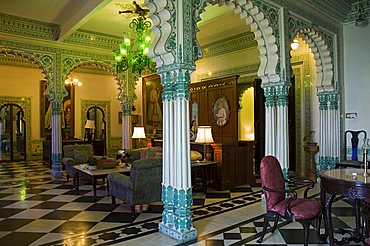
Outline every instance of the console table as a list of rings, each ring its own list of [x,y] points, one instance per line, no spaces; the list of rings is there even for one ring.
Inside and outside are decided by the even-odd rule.
[[[329,238],[330,245],[334,245],[337,243],[343,245],[348,245],[350,241],[360,242],[364,240],[361,233],[360,210],[360,206],[361,200],[370,197],[370,176],[366,177],[363,176],[364,169],[352,168],[341,168],[337,169],[332,169],[325,171],[320,175],[321,183],[321,189],[320,196],[322,205],[324,209],[325,234],[321,236],[324,239]],[[349,233],[352,236],[344,238],[340,241],[335,239],[333,233],[333,228],[331,214],[331,210],[332,204],[336,195],[342,195],[355,200],[355,211],[356,227],[353,231],[349,232],[342,229],[338,230],[340,234]]]

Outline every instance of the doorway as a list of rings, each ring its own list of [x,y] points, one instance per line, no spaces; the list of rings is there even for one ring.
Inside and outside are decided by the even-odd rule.
[[[0,105],[0,162],[20,161],[26,161],[26,122],[24,118],[24,112],[21,106],[13,103]]]

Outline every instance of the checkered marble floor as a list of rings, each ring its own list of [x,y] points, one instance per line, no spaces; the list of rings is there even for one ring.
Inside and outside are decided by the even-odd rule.
[[[75,191],[71,181],[63,180],[53,180],[47,167],[38,162],[0,163],[0,245],[157,245],[178,245],[177,241],[157,231],[161,218],[162,206],[160,202],[143,207],[137,207],[137,215],[132,219],[130,208],[119,200],[117,205],[112,205],[110,199],[106,193],[106,185],[102,183],[98,184],[97,199],[94,200],[91,184],[87,183],[81,184],[79,192]],[[302,245],[303,235],[302,227],[296,223],[288,223],[282,220],[274,234],[267,234],[262,244],[255,243],[261,233],[264,210],[264,204],[261,200],[261,189],[258,185],[254,187],[246,185],[227,191],[216,191],[209,188],[207,194],[194,192],[192,214],[194,225],[198,232],[198,241],[186,244],[188,245]],[[334,227],[347,228],[354,225],[353,207],[347,199],[339,199],[334,203],[333,214]],[[315,245],[319,243],[315,237],[315,233],[311,230],[310,237],[310,244]],[[298,189],[294,184],[289,188]]]

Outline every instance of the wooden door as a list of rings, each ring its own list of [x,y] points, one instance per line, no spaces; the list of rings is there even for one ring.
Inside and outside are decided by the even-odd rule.
[[[259,79],[256,79],[254,83],[254,118],[255,140],[255,169],[256,173],[259,173],[260,169],[260,163],[265,154],[265,102],[264,91],[261,87],[261,82],[263,82]]]

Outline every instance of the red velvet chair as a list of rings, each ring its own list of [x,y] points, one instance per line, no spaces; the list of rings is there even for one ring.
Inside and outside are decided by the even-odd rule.
[[[285,189],[285,182],[279,162],[274,156],[267,156],[262,159],[260,167],[260,172],[263,191],[265,196],[267,212],[264,217],[264,224],[261,237],[256,242],[261,243],[266,233],[269,220],[274,220],[274,224],[272,229],[272,233],[275,231],[279,217],[283,218],[290,221],[296,221],[303,225],[304,231],[304,245],[308,245],[309,226],[315,219],[316,221],[317,235],[319,239],[321,217],[322,213],[322,207],[320,202],[313,199],[308,199],[307,196],[308,190],[314,188],[314,182],[310,180],[299,180],[309,184],[304,192],[304,198],[298,198],[296,191]],[[287,199],[287,194],[291,195]]]

